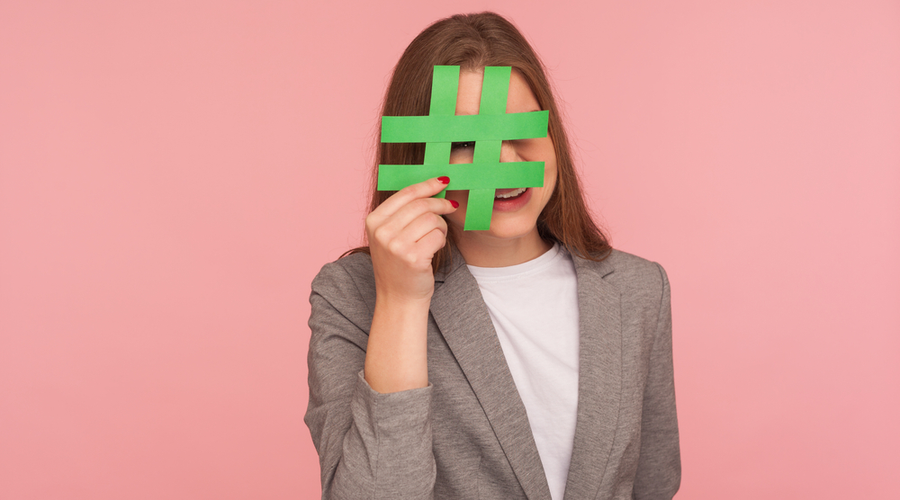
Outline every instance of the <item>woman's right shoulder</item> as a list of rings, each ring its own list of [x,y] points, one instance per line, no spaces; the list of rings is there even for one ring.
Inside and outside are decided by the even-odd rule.
[[[362,252],[357,252],[340,258],[333,262],[324,265],[312,282],[312,292],[319,293],[337,291],[348,291],[353,290],[363,294],[374,294],[375,284],[372,262],[369,254]]]
[[[311,342],[318,342],[335,335],[352,339],[357,345],[365,346],[365,335],[370,329],[375,303],[375,284],[370,255],[363,253],[355,253],[324,265],[312,282],[309,301],[311,306],[309,323],[312,333]]]

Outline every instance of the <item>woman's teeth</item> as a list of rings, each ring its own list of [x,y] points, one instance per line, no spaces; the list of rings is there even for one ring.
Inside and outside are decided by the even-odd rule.
[[[495,199],[506,199],[515,197],[520,195],[526,191],[526,188],[520,188],[513,191],[506,193],[499,193],[495,194]]]

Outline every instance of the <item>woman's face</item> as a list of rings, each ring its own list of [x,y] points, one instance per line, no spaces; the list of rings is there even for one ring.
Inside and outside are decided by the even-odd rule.
[[[486,231],[463,231],[469,191],[447,191],[446,197],[459,203],[459,209],[445,216],[449,223],[454,226],[460,239],[473,243],[496,244],[504,240],[525,239],[519,243],[538,244],[541,240],[536,227],[537,219],[553,193],[557,176],[557,164],[553,142],[549,136],[539,138],[502,141],[500,162],[544,161],[544,187],[528,188],[496,189],[495,194],[490,229]],[[484,74],[483,69],[478,71],[461,70],[456,110],[456,115],[478,115]],[[512,70],[506,113],[541,111],[540,106],[525,80],[517,71]],[[451,153],[450,163],[472,163],[474,143],[465,143],[454,143]],[[458,241],[460,248],[466,241]]]

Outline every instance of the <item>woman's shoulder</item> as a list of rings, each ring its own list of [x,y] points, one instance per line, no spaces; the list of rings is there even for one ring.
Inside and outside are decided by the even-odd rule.
[[[313,280],[312,285],[313,292],[328,290],[348,290],[352,289],[360,293],[374,292],[375,286],[372,262],[369,254],[362,252],[359,252],[344,256],[335,261],[325,264]]]
[[[659,290],[668,285],[668,279],[665,271],[662,266],[658,263],[636,255],[613,248],[602,261],[593,261],[583,260],[584,264],[599,270],[604,280],[622,289],[651,290]]]

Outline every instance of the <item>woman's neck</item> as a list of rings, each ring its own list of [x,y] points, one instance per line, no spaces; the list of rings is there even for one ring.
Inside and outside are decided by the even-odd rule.
[[[475,232],[460,234],[456,239],[455,244],[468,265],[480,267],[505,267],[524,263],[539,257],[552,248],[553,244],[542,239],[536,229],[525,236],[517,238],[503,239]]]

